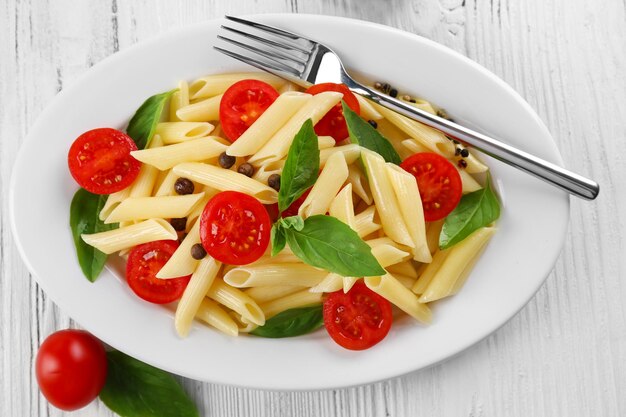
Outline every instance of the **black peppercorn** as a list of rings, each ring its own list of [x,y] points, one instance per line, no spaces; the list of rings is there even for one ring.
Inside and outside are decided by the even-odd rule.
[[[374,120],[368,120],[368,123],[373,127],[376,129],[378,126],[377,122]]]
[[[197,243],[192,246],[190,251],[191,255],[194,259],[199,260],[203,259],[206,255],[207,253],[201,243]]]
[[[281,178],[279,174],[273,174],[268,177],[268,184],[269,186],[277,191],[281,190],[280,189],[280,178]]]
[[[397,89],[393,88],[391,88],[389,94],[391,97],[396,98],[398,94],[398,93]]]
[[[224,152],[219,155],[218,163],[219,162],[220,167],[227,169],[231,168],[235,163],[236,161],[236,157],[228,155]]]
[[[238,167],[237,172],[238,172],[251,178],[254,173],[254,168],[251,164],[247,163],[243,163]]]
[[[461,153],[461,148],[457,147],[455,149],[455,156],[459,156]]]
[[[464,159],[460,159],[457,164],[460,168],[465,168],[467,167],[467,163]]]
[[[180,178],[177,179],[174,185],[174,188],[177,194],[182,195],[192,194],[194,191],[194,185],[192,181],[186,178]]]
[[[186,227],[187,219],[188,218],[171,218],[170,223],[174,229],[174,230],[179,231],[184,231]]]
[[[380,90],[382,87],[383,86],[382,83],[378,82],[375,82],[374,84],[374,88],[378,90]]]
[[[469,152],[468,149],[463,149],[460,151],[460,155],[464,158],[467,158],[469,156]]]

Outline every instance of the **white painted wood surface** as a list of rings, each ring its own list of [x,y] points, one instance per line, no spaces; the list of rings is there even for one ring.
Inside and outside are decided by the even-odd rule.
[[[588,174],[603,185],[599,199],[592,203],[573,200],[570,229],[562,255],[541,291],[513,320],[489,338],[454,359],[424,371],[373,385],[325,392],[284,393],[239,389],[184,380],[185,387],[199,405],[203,416],[500,416],[626,416],[626,193],[622,190],[626,185],[626,4],[621,0],[344,0],[199,0],[195,1],[147,0],[1,0],[0,5],[0,210],[0,413],[1,417],[65,416],[42,399],[31,369],[38,346],[49,333],[73,325],[69,317],[51,303],[30,277],[15,248],[10,231],[6,199],[13,160],[22,140],[40,112],[57,92],[106,56],[167,30],[231,13],[297,12],[347,16],[387,24],[434,39],[474,59],[507,81],[529,101],[552,131],[568,166]],[[96,402],[73,416],[113,416],[104,406]],[[45,202],[32,201],[40,205],[45,216]]]

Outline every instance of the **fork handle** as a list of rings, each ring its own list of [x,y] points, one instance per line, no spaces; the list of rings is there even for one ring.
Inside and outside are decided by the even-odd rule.
[[[599,186],[596,182],[561,167],[483,134],[427,112],[365,86],[350,79],[344,81],[352,91],[396,112],[434,128],[496,159],[530,174],[583,199],[592,200],[596,198],[599,192]]]

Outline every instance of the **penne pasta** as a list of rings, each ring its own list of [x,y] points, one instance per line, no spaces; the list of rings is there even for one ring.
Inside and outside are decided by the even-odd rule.
[[[429,324],[432,320],[432,314],[429,308],[418,300],[417,296],[390,274],[379,277],[365,277],[364,281],[368,288],[377,293],[420,322],[424,324]]]
[[[160,219],[151,219],[136,224],[130,225],[116,229],[92,234],[82,234],[81,237],[87,244],[94,247],[104,253],[109,254],[133,247],[141,244],[157,240],[177,240],[177,233],[167,221]]]
[[[219,306],[216,302],[205,297],[201,302],[195,317],[210,325],[226,334],[230,336],[237,336],[239,332],[237,324],[225,310]]]
[[[320,154],[320,168],[324,167],[330,157],[336,153],[342,153],[347,164],[349,165],[353,163],[357,160],[361,153],[361,149],[359,145],[355,144],[348,144],[344,145],[327,148],[321,149]]]
[[[277,299],[296,292],[302,290],[302,286],[284,285],[276,285],[272,286],[254,287],[248,289],[244,291],[247,295],[254,299],[257,303],[261,304],[273,300]]]
[[[358,94],[354,94],[359,103],[360,109],[360,115],[363,119],[368,120],[372,120],[377,121],[383,119],[383,116],[378,112],[370,101],[364,97]]]
[[[434,254],[439,248],[439,239],[444,222],[444,219],[436,221],[427,223],[426,228],[426,236],[427,244],[430,250],[431,254]]]
[[[381,225],[375,222],[376,208],[375,206],[371,206],[359,214],[355,216],[355,230],[359,236],[362,238],[371,234],[381,229]]]
[[[131,186],[124,189],[115,193],[109,195],[106,201],[99,214],[99,219],[104,221],[114,209],[122,201],[129,197],[131,189]]]
[[[178,90],[173,93],[170,100],[169,107],[169,121],[180,121],[176,113],[179,109],[188,105],[189,103],[189,94],[188,85],[186,81],[180,81],[179,83]]]
[[[370,188],[365,175],[359,167],[350,164],[349,169],[348,178],[348,182],[351,184],[355,194],[363,201],[368,205],[370,205],[374,202],[371,193]],[[359,153],[360,155],[360,148]]]
[[[190,122],[200,122],[219,121],[219,109],[222,95],[213,97],[187,105],[177,110],[176,115],[181,121]]]
[[[316,286],[311,288],[309,292],[318,293],[328,293],[337,291],[343,288],[343,276],[335,273],[328,273],[324,279]]]
[[[388,272],[395,276],[403,275],[411,278],[415,280],[418,278],[417,271],[415,267],[415,263],[411,260],[399,263],[391,265],[386,268]]]
[[[187,216],[198,202],[204,197],[204,192],[196,194],[156,197],[130,197],[120,203],[111,213],[103,223],[107,224],[125,221],[134,221],[152,218],[182,218]]]
[[[180,176],[221,191],[230,190],[238,191],[252,196],[258,199],[262,204],[272,204],[277,202],[277,191],[272,188],[242,174],[207,164],[195,162],[190,162],[186,163],[182,163],[174,167],[173,171]]]
[[[206,137],[157,148],[134,151],[130,152],[133,157],[141,162],[154,166],[160,170],[166,170],[184,162],[191,162],[202,161],[219,155],[226,150],[226,146],[221,143],[214,137]]]
[[[139,174],[131,187],[128,196],[131,197],[146,197],[150,196],[154,187],[159,171],[154,167],[146,164],[142,164]],[[149,145],[151,149],[163,146],[163,142],[160,136],[155,134]]]
[[[349,226],[354,230],[356,229],[355,221],[354,208],[352,194],[352,184],[346,184],[331,202],[328,211],[329,215],[338,219]]]
[[[247,72],[243,73],[230,73],[209,75],[196,80],[189,85],[189,95],[192,100],[216,96],[223,93],[236,82],[248,79],[253,79],[262,81],[271,85],[275,88],[279,88],[285,84],[285,80],[268,73],[262,72]]]
[[[224,282],[236,288],[270,286],[286,286],[284,285],[307,287],[313,287],[321,282],[328,272],[302,263],[285,263],[283,264],[275,263],[273,264],[249,265],[236,267],[227,272],[224,276]]]
[[[348,176],[348,167],[342,153],[335,153],[329,159],[307,197],[300,207],[298,213],[301,217],[306,218],[314,215],[325,214],[328,210],[332,201],[342,187]]]
[[[261,326],[265,324],[265,316],[263,311],[252,298],[240,290],[230,286],[220,279],[216,279],[209,290],[207,296],[215,301],[236,312],[244,318],[257,325]]]
[[[208,136],[215,128],[212,124],[205,122],[162,122],[157,124],[156,132],[162,139],[164,144],[171,144],[183,142]]]
[[[290,309],[314,305],[322,302],[322,294],[311,292],[307,289],[264,303],[259,306],[264,313],[267,320],[268,319],[281,312]]]
[[[419,272],[419,276],[416,282],[412,288],[412,291],[417,294],[422,294],[426,289],[429,285],[435,275],[438,271],[448,255],[449,251],[445,250],[441,251],[439,250],[434,253],[433,258],[431,263],[422,265]]]
[[[156,275],[157,278],[162,279],[169,279],[181,277],[191,274],[197,269],[198,261],[191,256],[191,250],[192,246],[200,242],[200,231],[199,233],[200,222],[196,221],[190,230],[174,253]]]

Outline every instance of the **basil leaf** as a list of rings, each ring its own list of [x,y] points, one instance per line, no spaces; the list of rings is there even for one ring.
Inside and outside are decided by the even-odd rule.
[[[384,275],[385,271],[371,253],[371,249],[348,225],[333,217],[322,215],[317,215],[307,218],[304,222],[304,227],[299,231],[293,228],[283,229],[290,248],[297,257],[307,264],[346,276],[377,276]]]
[[[160,120],[162,112],[167,101],[176,90],[172,90],[167,92],[155,95],[148,98],[139,108],[131,119],[126,130],[127,134],[132,138],[140,150],[146,148],[153,137],[156,127]]]
[[[99,218],[99,214],[107,199],[108,195],[99,195],[93,194],[81,188],[75,194],[72,200],[70,208],[70,226],[72,233],[79,264],[85,276],[89,281],[94,282],[102,271],[108,255],[89,245],[82,240],[81,234],[90,234],[114,229],[118,227],[118,223],[112,224],[104,224]]]
[[[384,158],[386,162],[390,162],[398,165],[402,162],[400,157],[390,142],[373,127],[348,107],[349,106],[342,100],[343,112],[349,132],[350,141],[363,147],[379,154]]]
[[[491,187],[491,180],[488,175],[486,185],[483,189],[464,195],[457,206],[446,218],[439,239],[439,245],[440,249],[446,249],[460,242],[475,231],[491,223],[499,218],[500,212],[500,206],[497,198]]]
[[[271,233],[271,246],[272,244],[271,253],[271,257],[275,256],[285,248],[286,244],[286,238],[285,233],[283,229],[282,224],[280,220],[272,226]]]
[[[292,228],[298,231],[301,231],[304,227],[304,221],[302,217],[298,216],[292,216],[284,218],[283,218],[279,220],[279,222],[284,228],[289,229],[287,228]]]
[[[198,411],[196,407],[177,382],[170,374],[137,360],[118,351],[107,352],[107,363],[108,367],[106,383],[100,394],[100,398],[109,409],[123,417],[198,417]]]
[[[290,147],[284,167],[281,174],[280,187],[278,195],[278,202],[279,212],[284,211],[308,189],[315,183],[319,174],[320,159],[320,155],[317,136],[314,131],[311,119],[308,119],[302,126],[300,130],[296,135]]]
[[[299,336],[313,331],[323,326],[323,317],[322,304],[314,306],[290,309],[282,312],[267,320],[264,326],[258,327],[250,333],[260,337],[273,338],[281,338]]]

